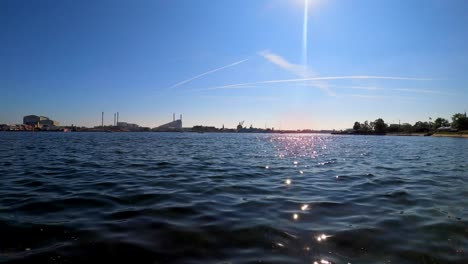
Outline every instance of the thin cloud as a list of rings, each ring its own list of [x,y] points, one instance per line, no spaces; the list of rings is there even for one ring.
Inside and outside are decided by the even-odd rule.
[[[391,89],[394,91],[409,92],[414,93],[418,93],[435,94],[444,94],[438,91],[433,90],[417,89],[407,89],[399,88],[397,89]]]
[[[329,87],[341,89],[350,89],[365,90],[372,91],[383,90],[383,88],[381,88],[370,86],[371,87],[365,86],[346,86],[328,85]],[[239,85],[237,86],[233,86],[232,89],[237,89],[256,88],[260,88],[265,87],[267,86],[257,85]],[[299,83],[294,86],[294,87],[299,86],[303,87],[316,88],[322,89],[322,87],[320,87],[315,83]],[[213,87],[209,88],[205,88],[201,89],[193,90],[195,92],[201,91],[212,90],[217,87]],[[284,86],[279,86],[282,87]]]
[[[290,79],[272,80],[253,82],[242,83],[234,84],[219,86],[208,88],[205,90],[228,89],[233,89],[238,88],[242,86],[254,86],[264,84],[289,83],[304,82],[310,81],[331,80],[342,80],[365,79],[373,79],[396,80],[420,81],[429,81],[433,79],[427,78],[400,77],[394,76],[379,76],[357,75],[351,75],[349,76],[339,76],[317,77],[308,78]]]
[[[383,90],[383,88],[381,88],[373,86],[345,86],[331,85],[329,86],[333,88],[344,89],[348,89],[365,90],[372,91],[379,90]]]
[[[276,97],[264,96],[229,96],[209,95],[203,95],[205,96],[200,96],[200,98],[207,99],[220,99],[238,101],[277,101],[280,99]]]
[[[328,85],[328,87],[340,89],[350,89],[363,90],[374,91],[379,90],[383,90],[385,89],[373,86],[352,86],[334,85]],[[298,84],[298,86],[311,87],[317,87],[317,85],[308,83],[301,83],[303,84]]]
[[[172,86],[168,88],[171,89],[183,85],[196,79],[200,78],[204,76],[221,70],[232,67],[245,62],[249,60],[250,59],[244,59],[221,67],[203,73],[175,84]]]
[[[281,56],[276,54],[271,53],[267,51],[263,51],[259,53],[263,58],[285,70],[290,72],[296,75],[300,76],[304,78],[309,77],[308,75],[313,75],[309,73],[308,74],[308,70],[306,66],[294,64],[289,62]]]
[[[397,88],[384,88],[372,86],[348,86],[334,85],[330,85],[330,87],[335,88],[342,89],[340,88],[347,89],[367,90],[370,91],[382,90],[395,91],[412,93],[433,94],[448,94],[436,90],[420,89]],[[310,86],[307,84],[305,84],[305,86]]]
[[[240,85],[232,88],[233,89],[242,89],[257,88],[261,86],[257,85]],[[193,90],[191,91],[195,92],[206,91],[210,90],[214,90],[212,86],[211,88],[205,88]]]
[[[394,96],[376,95],[358,94],[347,94],[342,96],[346,97],[350,97],[364,99],[373,99],[377,100],[382,99],[390,99],[407,100],[420,100],[421,98],[408,97],[404,96]]]
[[[309,67],[305,65],[300,65],[291,63],[281,56],[277,54],[272,53],[268,51],[263,51],[258,54],[271,63],[283,69],[300,77],[305,78],[317,77],[319,75]],[[314,85],[325,91],[328,95],[335,96],[336,94],[331,91],[328,84],[321,82],[314,82]]]

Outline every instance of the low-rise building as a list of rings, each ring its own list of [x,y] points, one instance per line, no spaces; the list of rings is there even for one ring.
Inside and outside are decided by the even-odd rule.
[[[28,125],[34,126],[38,126],[38,125],[41,120],[40,116],[34,115],[23,116],[23,124]]]
[[[44,119],[44,120],[39,121],[39,127],[54,127],[59,126],[59,122],[52,120],[48,119]]]
[[[26,125],[43,129],[53,129],[59,126],[59,122],[52,120],[45,116],[29,115],[23,117],[23,124]]]
[[[135,124],[124,122],[119,122],[118,121],[117,126],[123,128],[135,129],[139,127],[137,124]]]

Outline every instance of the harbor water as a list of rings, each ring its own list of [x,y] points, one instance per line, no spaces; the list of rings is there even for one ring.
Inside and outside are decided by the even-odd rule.
[[[0,132],[0,263],[301,263],[468,263],[468,140],[456,138],[322,135],[318,134],[139,133],[25,133]]]

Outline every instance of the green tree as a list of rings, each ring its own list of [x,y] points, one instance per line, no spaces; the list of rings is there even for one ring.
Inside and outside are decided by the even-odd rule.
[[[401,127],[397,124],[393,124],[389,125],[387,129],[385,130],[390,133],[394,133],[399,132],[400,129],[398,128]]]
[[[407,133],[412,132],[412,125],[408,123],[403,123],[402,125],[401,123],[400,130],[401,131]]]
[[[457,113],[452,116],[452,126],[457,129],[460,130],[467,130],[468,128],[468,119],[466,115],[466,112],[465,114]]]
[[[373,123],[374,131],[378,133],[384,133],[387,126],[387,125],[382,118],[378,118],[380,119],[376,119]]]
[[[425,132],[431,131],[430,130],[432,126],[427,122],[418,121],[413,125],[412,132],[420,133]]]
[[[361,129],[364,131],[370,131],[371,129],[371,128],[368,121],[367,120],[362,124]]]
[[[354,124],[353,129],[357,131],[361,129],[361,125],[357,120]]]
[[[438,117],[440,118],[435,119],[433,126],[434,129],[438,129],[437,128],[449,126],[449,121],[443,118],[442,118]]]

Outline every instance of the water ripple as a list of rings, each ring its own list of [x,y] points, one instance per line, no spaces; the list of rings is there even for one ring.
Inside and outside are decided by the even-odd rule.
[[[468,141],[463,139],[416,137],[393,137],[268,134],[113,133],[0,133],[3,148],[0,154],[0,235],[0,263],[81,263],[94,262],[113,263],[211,263],[468,263],[468,162],[467,158]]]

